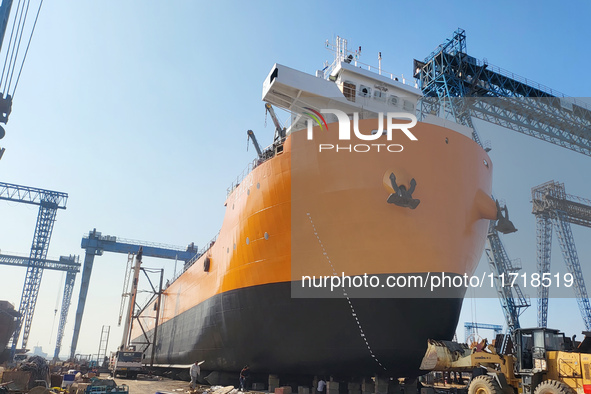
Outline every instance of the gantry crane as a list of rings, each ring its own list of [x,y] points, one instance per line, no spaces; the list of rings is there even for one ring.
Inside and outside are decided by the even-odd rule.
[[[95,256],[101,256],[105,251],[109,252],[129,254],[137,254],[141,248],[145,257],[152,257],[185,261],[185,269],[195,261],[199,256],[197,247],[192,243],[186,248],[176,246],[156,244],[139,241],[122,239],[114,236],[103,235],[94,229],[86,236],[82,238],[81,247],[86,250],[82,274],[81,284],[71,348],[70,359],[74,358],[77,346],[88,289]]]
[[[59,260],[52,260],[42,259],[38,262],[43,265],[43,269],[62,271],[66,272],[66,276],[65,281],[61,307],[60,317],[54,354],[54,360],[58,360],[66,322],[74,286],[76,275],[80,270],[79,256],[69,256],[60,256]],[[25,267],[29,266],[29,258],[18,256],[0,254],[0,264]]]
[[[591,200],[567,194],[563,183],[551,181],[532,188],[532,195],[533,213],[536,217],[537,233],[537,253],[538,273],[543,277],[550,274],[552,227],[556,230],[563,257],[567,268],[573,279],[573,285],[579,308],[587,330],[591,330],[591,306],[584,281],[581,265],[578,256],[570,224],[575,224],[591,228]],[[538,327],[547,327],[548,299],[549,287],[538,286]]]
[[[451,38],[437,48],[422,61],[414,60],[414,75],[424,96],[418,109],[421,118],[431,115],[441,115],[473,129],[473,139],[482,146],[481,142],[472,122],[473,117],[549,142],[586,155],[591,156],[591,112],[585,104],[554,90],[513,74],[468,55],[466,49],[466,35],[464,29],[458,29]],[[529,300],[525,298],[519,287],[503,288],[497,280],[497,289],[508,327],[512,330],[519,327],[519,317],[522,311],[529,306]],[[491,223],[487,240],[487,256],[492,269],[498,276],[501,272],[506,274],[517,269],[509,259],[495,226]]]
[[[414,60],[414,74],[424,95],[421,105],[421,115],[439,113],[466,125],[471,124],[471,118],[475,117],[566,148],[586,155],[591,156],[591,112],[587,105],[550,88],[533,82],[468,55],[466,51],[466,35],[464,29],[458,29],[451,38],[441,45],[423,61]],[[476,134],[474,140],[479,141]]]
[[[494,331],[495,336],[502,333],[502,326],[498,325],[489,324],[472,322],[464,322],[465,334],[465,340],[467,341],[472,334],[476,334],[476,330],[481,329],[485,329]]]
[[[11,350],[11,359],[14,356],[21,331],[23,329],[22,348],[26,348],[42,276],[54,224],[56,215],[58,209],[65,209],[68,196],[66,193],[0,182],[0,199],[40,206],[27,267],[27,271],[19,308],[20,317],[12,339]]]

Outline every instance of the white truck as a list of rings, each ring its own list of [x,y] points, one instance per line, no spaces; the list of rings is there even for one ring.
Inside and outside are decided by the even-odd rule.
[[[135,351],[117,351],[111,353],[109,368],[110,372],[113,377],[120,376],[124,376],[131,379],[135,379],[139,373],[143,373],[143,364],[142,366],[143,353]]]

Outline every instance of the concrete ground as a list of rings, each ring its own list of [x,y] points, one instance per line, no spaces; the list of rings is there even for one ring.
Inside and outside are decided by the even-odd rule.
[[[201,393],[209,388],[209,386],[198,386],[196,391],[192,391],[188,388],[190,382],[186,381],[174,380],[166,378],[155,378],[151,379],[146,377],[139,376],[136,380],[125,379],[119,378],[115,379],[117,385],[121,385],[126,384],[129,388],[129,394],[154,394],[158,392],[164,392],[174,394],[197,394]]]

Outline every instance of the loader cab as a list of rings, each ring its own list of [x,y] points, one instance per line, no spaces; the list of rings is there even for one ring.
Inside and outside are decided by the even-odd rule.
[[[515,330],[516,354],[517,361],[515,366],[517,375],[530,375],[542,372],[546,372],[548,368],[546,352],[551,351],[565,351],[565,339],[564,334],[557,330],[545,328],[534,328],[530,329],[519,329]]]

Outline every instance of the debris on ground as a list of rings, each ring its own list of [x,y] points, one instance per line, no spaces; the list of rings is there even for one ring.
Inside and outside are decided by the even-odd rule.
[[[49,382],[49,366],[46,360],[38,355],[30,357],[18,367],[19,371],[31,372],[30,382],[41,381]]]

